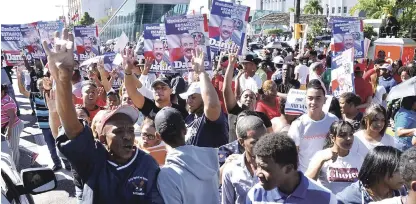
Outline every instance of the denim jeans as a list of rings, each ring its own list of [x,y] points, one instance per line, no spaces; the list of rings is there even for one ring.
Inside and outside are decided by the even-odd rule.
[[[56,166],[62,166],[60,160],[60,159],[57,154],[56,147],[56,145],[55,140],[50,129],[41,129],[44,137],[44,139],[47,145],[49,151],[51,155],[51,157],[53,161]]]

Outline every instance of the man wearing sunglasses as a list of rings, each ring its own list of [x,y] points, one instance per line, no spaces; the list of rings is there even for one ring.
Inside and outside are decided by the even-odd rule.
[[[161,137],[156,135],[156,133],[155,124],[153,120],[149,118],[145,118],[145,119],[142,123],[140,136],[138,140],[138,147],[142,150],[149,154],[156,160],[159,165],[159,166],[163,166],[165,164],[165,160],[167,153],[166,146],[164,142],[162,141]]]

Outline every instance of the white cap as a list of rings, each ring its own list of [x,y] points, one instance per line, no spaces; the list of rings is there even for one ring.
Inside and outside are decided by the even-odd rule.
[[[386,63],[384,64],[379,68],[382,69],[386,69],[390,71],[392,71],[392,65],[388,64],[390,63]]]
[[[191,84],[188,89],[185,93],[179,94],[182,99],[187,99],[190,95],[195,94],[201,94],[200,83],[198,82],[195,82],[191,83]]]
[[[284,64],[284,60],[281,56],[277,56],[275,57],[274,57],[272,62],[275,64]]]

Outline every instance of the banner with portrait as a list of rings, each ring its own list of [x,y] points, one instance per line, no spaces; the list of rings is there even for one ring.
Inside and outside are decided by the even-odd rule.
[[[202,49],[205,54],[204,66],[206,70],[210,70],[211,68],[210,64],[211,60],[208,33],[208,26],[206,14],[201,15],[197,15],[175,16],[166,18],[165,24],[166,32],[166,38],[168,46],[169,52],[171,69],[167,72],[178,72],[182,73],[188,71],[192,71],[192,64],[191,62],[192,58],[192,54],[196,49],[198,47]]]
[[[13,66],[18,64],[18,63],[23,61],[23,59],[20,52],[21,48],[21,31],[20,33],[21,26],[20,24],[10,25],[1,24],[1,48],[3,52],[4,53],[2,53],[8,66]]]
[[[335,55],[351,48],[354,48],[355,51],[354,56],[355,59],[364,58],[365,54],[364,39],[363,28],[363,24],[362,20],[353,20],[349,21],[334,22],[333,25],[332,32],[333,32]]]
[[[22,36],[21,41],[22,48],[27,60],[31,61],[34,59],[46,59],[46,54],[43,49],[40,36],[36,26],[37,23],[31,23],[29,24],[23,24],[20,31]]]
[[[45,22],[43,21],[39,21],[37,24],[37,29],[38,29],[41,41],[46,41],[50,49],[53,49],[55,44],[55,32],[57,32],[60,34],[57,36],[61,36],[61,33],[63,29],[64,25],[62,21],[58,20],[59,21],[49,21]]]
[[[83,61],[97,56],[99,55],[99,42],[97,30],[95,26],[74,26],[74,32],[75,42],[77,53],[79,57],[79,61]]]
[[[332,58],[331,67],[331,89],[333,97],[339,98],[343,93],[348,92],[355,92],[354,83],[354,50],[355,49],[351,48]]]
[[[166,39],[166,33],[164,24],[144,24],[144,30],[143,34],[144,38],[144,57],[153,59],[154,61],[150,70],[150,72],[160,72],[171,71],[169,55],[169,51]]]
[[[209,35],[211,48],[213,53],[217,53],[220,51],[232,51],[238,48],[239,52],[237,52],[241,55],[244,44],[244,40],[246,36],[246,29],[249,18],[250,11],[250,7],[245,6],[235,3],[226,2],[214,0],[212,5],[209,23]]]

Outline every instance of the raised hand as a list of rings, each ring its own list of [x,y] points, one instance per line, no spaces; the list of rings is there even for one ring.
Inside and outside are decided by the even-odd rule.
[[[237,48],[235,52],[230,52],[228,56],[228,65],[227,69],[234,69],[234,66],[237,61],[238,57],[238,50]]]
[[[149,57],[148,57],[146,58],[145,59],[145,65],[143,71],[142,69],[142,74],[145,75],[147,75],[149,72],[154,61],[155,60]]]
[[[97,64],[97,68],[100,73],[103,72],[104,73],[105,72],[104,63],[104,58],[102,57],[100,57],[98,63]]]
[[[50,50],[46,41],[43,41],[43,47],[47,55],[49,70],[51,74],[57,82],[70,82],[74,68],[75,63],[74,62],[73,49],[74,51],[74,36],[68,33],[68,29],[64,28],[61,39],[57,39],[55,43],[55,50]]]
[[[204,61],[204,53],[202,49],[203,48],[197,47],[195,51],[196,52],[192,52],[192,63],[194,72],[197,74],[204,72],[205,72]]]
[[[132,53],[131,50],[124,49],[124,53],[120,53],[122,54],[124,70],[126,74],[131,74],[132,72],[133,67],[134,69],[134,64],[135,60],[133,52]]]
[[[57,112],[56,105],[55,92],[56,91],[52,89],[49,93],[45,94],[45,97],[49,111],[52,112]]]

